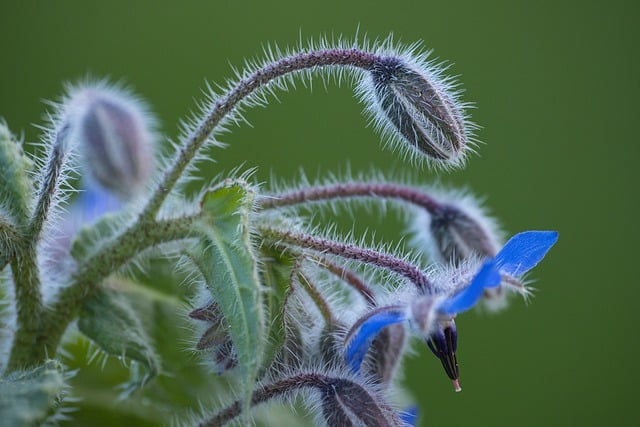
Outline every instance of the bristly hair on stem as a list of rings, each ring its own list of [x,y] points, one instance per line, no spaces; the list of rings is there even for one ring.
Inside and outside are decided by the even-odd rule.
[[[184,337],[172,328],[180,323],[173,317],[181,299],[194,289],[171,296],[155,289],[156,275],[116,284],[115,276],[158,248],[192,262],[182,264],[191,281],[208,295],[205,304],[189,313],[191,319],[200,323],[198,340],[190,340],[202,357],[212,357],[219,376],[234,368],[237,374],[224,377],[225,389],[212,385],[209,375],[187,375],[187,395],[232,392],[239,399],[199,423],[200,426],[219,426],[230,422],[249,424],[255,406],[274,399],[296,406],[302,401],[318,425],[390,427],[415,424],[415,416],[406,417],[391,406],[394,391],[401,386],[395,374],[405,352],[409,332],[418,335],[439,359],[458,392],[457,315],[473,308],[480,300],[503,296],[501,288],[525,292],[524,276],[541,261],[558,239],[558,232],[531,230],[513,235],[504,245],[492,220],[479,206],[422,184],[396,183],[378,173],[375,178],[333,179],[312,185],[303,177],[294,189],[267,192],[236,170],[219,176],[202,188],[200,200],[188,199],[186,185],[200,160],[205,160],[204,147],[223,146],[216,139],[229,125],[243,122],[243,108],[267,104],[276,90],[286,90],[300,79],[305,83],[318,76],[353,83],[359,100],[389,147],[400,151],[413,165],[430,166],[439,171],[464,166],[468,154],[474,150],[476,126],[469,119],[457,82],[443,74],[447,69],[431,60],[418,43],[405,47],[389,37],[381,41],[321,41],[286,52],[267,47],[265,61],[251,62],[217,95],[211,88],[200,112],[190,123],[183,124],[173,155],[158,162],[163,172],[155,175],[156,155],[153,153],[155,122],[143,102],[104,80],[68,88],[66,98],[55,106],[41,154],[33,163],[0,118],[0,271],[10,265],[10,274],[0,275],[0,282],[12,282],[14,293],[6,292],[16,305],[9,314],[12,343],[4,362],[5,375],[47,364],[47,359],[60,357],[69,326],[77,319],[78,331],[106,352],[131,363],[132,380],[127,391],[143,386],[165,366],[175,362],[163,352]],[[326,230],[306,225],[307,214],[325,206],[350,208],[362,203],[384,211],[388,204],[401,213],[415,235],[411,242],[416,252],[406,253],[402,242],[395,247],[335,233],[339,223],[330,223]],[[81,196],[73,200],[64,228],[56,223],[57,208],[68,194],[66,181],[71,172],[79,171]],[[157,313],[171,322],[160,324],[159,330],[145,331],[157,324],[156,310],[161,300],[175,300]],[[51,238],[53,229],[64,229],[64,242]],[[33,406],[35,397],[19,396],[26,408]],[[83,162],[70,162],[69,156],[78,151]],[[4,308],[5,288],[0,286],[0,311]],[[42,409],[51,410],[56,403],[45,403]],[[7,388],[0,381],[0,399]]]
[[[319,252],[324,252],[392,271],[406,278],[414,284],[420,293],[429,294],[433,293],[433,287],[426,275],[420,268],[406,261],[389,254],[378,252],[372,249],[362,248],[352,244],[336,241],[299,232],[282,230],[266,226],[260,226],[259,230],[265,238],[279,244],[287,244]]]
[[[264,63],[249,63],[247,71],[238,74],[238,80],[231,83],[223,95],[210,94],[208,102],[202,107],[202,117],[186,125],[175,157],[148,203],[143,216],[150,217],[156,214],[165,199],[178,181],[183,178],[202,146],[216,134],[222,131],[227,123],[242,121],[242,107],[264,103],[265,97],[276,88],[286,89],[287,80],[299,75],[310,77],[312,73],[327,69],[330,74],[337,71],[338,81],[343,72],[352,72],[358,84],[357,92],[368,111],[374,112],[376,124],[391,136],[390,141],[400,141],[405,153],[422,154],[428,157],[430,163],[441,164],[443,168],[460,166],[463,162],[465,152],[473,141],[471,137],[473,125],[468,123],[464,109],[468,106],[458,102],[458,94],[451,80],[441,76],[442,70],[427,59],[429,53],[419,53],[417,44],[408,47],[396,46],[391,36],[382,42],[371,46],[366,42],[361,46],[340,42],[333,46],[324,41],[318,44],[283,55],[279,50],[269,50],[270,56]],[[414,82],[410,85],[398,83],[401,76],[393,75],[383,81],[376,82],[371,90],[370,78],[375,81],[379,72],[390,60],[400,65],[403,74],[411,74]],[[387,108],[381,98],[391,99],[391,108]],[[411,120],[410,128],[403,127],[406,120]],[[415,92],[420,95],[415,99],[408,95]]]
[[[363,424],[374,427],[399,427],[403,425],[399,415],[381,399],[375,391],[370,390],[370,386],[361,383],[348,375],[342,374],[328,374],[312,371],[308,372],[299,372],[259,387],[253,392],[250,406],[254,407],[272,400],[286,400],[306,391],[313,391],[307,398],[309,407],[318,411],[318,417],[329,426],[347,426]],[[242,402],[236,401],[205,421],[198,423],[198,427],[220,427],[234,420],[241,414]]]

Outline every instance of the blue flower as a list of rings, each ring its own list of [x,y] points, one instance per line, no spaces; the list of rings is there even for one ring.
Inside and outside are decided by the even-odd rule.
[[[357,373],[371,344],[379,332],[386,326],[407,321],[422,334],[431,350],[440,360],[447,374],[454,383],[457,392],[461,389],[458,383],[459,370],[456,357],[457,341],[457,331],[453,320],[456,315],[473,307],[486,289],[494,288],[500,285],[504,276],[519,278],[538,264],[545,256],[558,239],[558,233],[554,231],[527,231],[513,236],[498,253],[495,258],[486,260],[467,286],[453,294],[419,295],[408,303],[375,308],[357,321],[345,338],[345,359],[353,371]]]
[[[527,231],[515,235],[508,241],[495,257],[495,261],[501,273],[507,274],[513,277],[520,277],[529,271],[541,261],[556,242],[558,238],[558,231]]]
[[[483,266],[467,287],[450,298],[443,299],[436,296],[420,296],[410,305],[395,305],[379,307],[372,310],[356,322],[347,336],[345,348],[345,359],[354,372],[359,372],[360,366],[371,344],[382,328],[397,323],[409,321],[420,329],[426,328],[425,332],[432,330],[431,324],[435,319],[434,314],[448,318],[473,306],[485,288],[499,285],[501,279],[493,260],[488,260]],[[424,327],[418,325],[429,325]]]

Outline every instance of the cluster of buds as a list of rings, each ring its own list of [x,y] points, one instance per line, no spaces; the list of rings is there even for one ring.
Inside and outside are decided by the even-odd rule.
[[[469,199],[444,201],[424,190],[410,186],[385,182],[343,182],[268,195],[259,200],[255,221],[257,230],[265,240],[262,245],[293,258],[288,288],[280,319],[285,336],[277,357],[263,375],[263,387],[302,376],[320,374],[329,376],[342,375],[343,381],[351,381],[375,397],[363,415],[343,410],[353,396],[345,395],[336,400],[327,400],[322,407],[324,422],[331,426],[334,418],[350,413],[349,423],[337,425],[415,425],[416,413],[400,409],[376,424],[363,422],[375,413],[387,411],[391,406],[384,393],[398,386],[394,381],[399,364],[406,352],[406,341],[412,337],[419,337],[439,360],[456,391],[460,391],[456,315],[470,309],[482,300],[492,300],[498,292],[504,297],[508,292],[526,295],[527,291],[522,278],[543,259],[558,239],[556,231],[528,231],[516,234],[503,245],[492,221],[481,213],[479,207],[468,208]],[[400,208],[425,214],[431,219],[427,227],[413,242],[424,242],[424,249],[432,259],[430,265],[415,264],[389,253],[307,233],[293,225],[288,227],[265,225],[271,223],[283,223],[282,216],[290,215],[292,208],[322,203],[352,202],[364,198],[375,200],[394,199]],[[386,285],[376,274],[368,279],[357,273],[359,263],[394,273],[401,278],[396,286]],[[277,258],[266,255],[264,263],[280,264]],[[320,399],[313,392],[309,400]]]
[[[345,426],[356,425],[385,426],[415,425],[417,416],[414,410],[393,409],[387,393],[396,387],[396,373],[412,336],[421,339],[439,360],[456,391],[460,391],[456,315],[472,308],[480,300],[503,306],[510,289],[526,296],[527,290],[521,278],[544,258],[557,239],[556,231],[529,231],[514,235],[504,246],[497,226],[470,197],[437,195],[418,187],[381,181],[348,181],[275,192],[258,197],[250,216],[250,226],[257,241],[264,287],[274,294],[272,272],[283,270],[288,280],[281,288],[280,305],[272,319],[281,332],[271,359],[266,360],[250,402],[255,405],[274,397],[290,396],[303,389],[309,408],[315,408],[321,424]],[[473,142],[474,125],[468,121],[454,84],[433,64],[411,50],[397,51],[386,45],[371,53],[353,49],[328,49],[295,55],[264,67],[263,73],[270,73],[282,63],[289,70],[300,63],[306,66],[346,66],[359,70],[358,93],[377,126],[404,152],[444,169],[461,166]],[[309,210],[322,203],[358,203],[361,198],[373,203],[391,201],[404,211],[416,236],[412,241],[428,263],[409,262],[406,256],[319,235],[316,229],[302,226],[297,208]],[[203,425],[222,425],[240,414],[240,400]],[[212,331],[208,328],[198,343],[209,342]],[[243,82],[265,77],[257,72],[244,78]],[[209,310],[205,307],[194,310],[190,316]],[[373,269],[387,274],[368,274]]]
[[[371,118],[395,147],[399,147],[418,165],[425,161],[439,170],[462,166],[474,142],[474,125],[469,121],[455,84],[423,54],[417,54],[414,47],[397,50],[390,40],[368,50],[349,45],[314,48],[277,59],[242,75],[223,96],[211,95],[211,104],[202,121],[189,129],[174,159],[148,199],[142,190],[149,187],[153,161],[152,146],[153,124],[141,104],[123,92],[100,85],[73,90],[60,115],[64,139],[76,142],[82,161],[83,191],[69,220],[77,227],[138,198],[144,206],[117,237],[103,266],[84,269],[93,275],[76,286],[97,282],[93,276],[106,275],[151,246],[172,243],[195,265],[193,275],[202,275],[208,297],[188,314],[199,333],[194,346],[221,376],[238,371],[244,397],[205,420],[202,425],[223,425],[239,416],[247,417],[251,407],[273,399],[289,399],[301,395],[320,423],[332,426],[391,426],[416,425],[417,412],[392,402],[389,397],[398,386],[396,376],[410,340],[417,338],[438,358],[456,391],[461,391],[456,316],[482,302],[503,304],[509,291],[527,295],[523,277],[543,259],[559,237],[556,231],[527,231],[514,235],[505,244],[493,221],[467,197],[446,197],[424,188],[382,180],[349,180],[268,193],[241,180],[228,179],[204,192],[200,204],[186,209],[191,215],[180,216],[163,204],[178,182],[186,182],[188,167],[204,144],[230,121],[241,119],[240,108],[261,101],[285,77],[326,68],[351,71],[358,83],[357,91]],[[415,232],[413,257],[383,249],[361,245],[349,239],[322,236],[299,211],[324,204],[357,204],[363,199],[386,206],[389,201],[400,209]],[[101,246],[90,260],[99,265]],[[172,194],[182,203],[188,204],[182,194]],[[118,243],[132,252],[121,255]]]

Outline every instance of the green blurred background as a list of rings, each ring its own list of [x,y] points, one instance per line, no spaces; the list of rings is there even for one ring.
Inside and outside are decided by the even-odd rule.
[[[510,234],[527,229],[558,229],[561,237],[557,246],[534,273],[537,291],[530,305],[516,300],[507,311],[496,316],[473,312],[459,318],[462,393],[456,394],[436,360],[424,350],[406,364],[406,382],[422,409],[422,425],[435,426],[561,426],[637,425],[638,332],[640,320],[638,280],[634,279],[639,238],[637,213],[638,157],[637,127],[640,25],[637,1],[551,1],[390,1],[386,2],[304,1],[263,2],[227,1],[178,2],[166,1],[42,1],[0,2],[0,112],[14,132],[22,132],[28,142],[38,140],[37,128],[45,109],[41,99],[56,99],[62,92],[62,84],[89,75],[123,79],[152,104],[170,138],[177,136],[177,121],[193,109],[206,80],[222,83],[245,58],[261,57],[262,46],[272,42],[285,46],[326,34],[365,34],[383,39],[390,31],[407,43],[422,39],[436,56],[453,63],[452,73],[461,75],[466,100],[477,102],[472,118],[483,127],[478,136],[484,142],[465,170],[436,176],[427,170],[413,172],[425,181],[467,186],[477,194],[487,196],[487,203]],[[214,152],[218,164],[208,166],[212,175],[238,165],[257,166],[259,179],[294,178],[301,167],[312,176],[351,165],[352,170],[413,168],[379,146],[379,138],[368,125],[349,87],[330,84],[325,91],[320,81],[310,90],[302,87],[283,95],[267,109],[250,110],[247,115],[253,127],[243,126],[222,138],[232,146]],[[367,224],[378,231],[391,222],[384,218]]]

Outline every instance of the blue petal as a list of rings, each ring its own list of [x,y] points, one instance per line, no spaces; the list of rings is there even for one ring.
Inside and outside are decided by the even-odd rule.
[[[97,219],[107,213],[116,211],[122,208],[123,203],[115,194],[96,185],[88,185],[80,195],[76,205],[76,212],[83,224],[88,224],[92,223]]]
[[[554,231],[528,231],[514,235],[504,246],[497,255],[495,259],[499,269],[503,272],[515,277],[519,277],[533,268],[542,260],[550,249],[556,242],[558,238],[558,232]]]
[[[373,341],[382,328],[387,326],[405,321],[407,319],[403,309],[397,305],[390,307],[382,307],[371,312],[357,322],[352,329],[355,328],[355,332],[350,332],[347,336],[345,355],[347,363],[355,373],[358,373],[363,360],[367,352]]]
[[[418,406],[413,405],[400,412],[399,416],[404,426],[408,426],[413,427],[417,426],[418,414]]]
[[[467,287],[452,297],[444,301],[438,308],[439,312],[451,315],[467,310],[473,306],[481,296],[485,288],[495,287],[499,285],[501,281],[500,275],[496,268],[495,260],[487,260]]]

